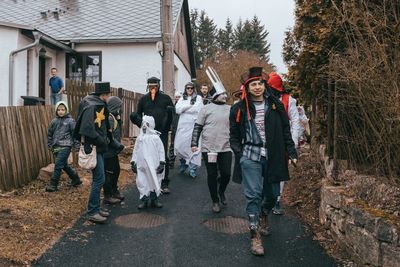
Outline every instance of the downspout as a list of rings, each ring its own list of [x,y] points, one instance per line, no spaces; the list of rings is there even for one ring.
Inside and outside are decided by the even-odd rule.
[[[14,56],[18,53],[22,51],[27,50],[34,47],[38,45],[41,37],[43,36],[36,31],[32,32],[32,33],[35,39],[36,40],[32,43],[26,46],[16,50],[10,52],[9,59],[9,106],[12,106],[13,104],[13,89],[14,64]]]

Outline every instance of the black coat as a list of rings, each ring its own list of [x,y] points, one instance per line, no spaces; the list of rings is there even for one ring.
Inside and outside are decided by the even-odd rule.
[[[268,108],[265,114],[265,127],[266,145],[268,160],[268,166],[264,174],[264,182],[272,183],[289,180],[288,164],[288,156],[293,159],[297,158],[297,154],[294,143],[291,136],[289,121],[282,103],[267,91],[265,92],[264,97],[268,103]],[[231,107],[230,116],[230,145],[235,155],[235,167],[233,177],[233,182],[241,183],[242,179],[241,174],[241,170],[239,162],[242,153],[246,135],[245,124],[245,120],[247,120],[245,102],[241,100]],[[252,119],[255,119],[255,106],[249,99],[249,108]],[[239,122],[236,121],[239,108],[241,113]]]
[[[107,151],[110,140],[108,136],[110,133],[110,127],[108,119],[109,117],[109,112],[107,108],[107,104],[103,101],[96,95],[88,95],[80,102],[79,108],[77,122],[74,133],[74,137],[78,140],[81,140],[81,136],[84,136],[85,140],[84,142],[90,144],[95,145],[98,153],[103,153]]]
[[[139,101],[137,110],[137,114],[142,117],[143,115],[152,116],[155,121],[155,129],[163,134],[167,134],[170,129],[171,124],[172,120],[172,116],[174,109],[174,104],[169,96],[161,92],[157,92],[154,101],[151,98],[150,92],[143,96]]]

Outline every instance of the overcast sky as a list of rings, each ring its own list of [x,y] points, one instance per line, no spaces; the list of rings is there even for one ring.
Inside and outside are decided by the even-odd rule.
[[[270,47],[271,51],[270,58],[272,63],[276,65],[279,73],[286,73],[287,71],[286,67],[282,59],[282,46],[286,29],[294,26],[294,0],[189,0],[189,8],[192,9],[196,8],[200,10],[204,10],[214,21],[219,28],[224,28],[226,20],[229,16],[235,27],[240,17],[244,22],[247,18],[251,19],[255,14],[262,21],[269,33],[268,38],[268,42],[272,44]]]

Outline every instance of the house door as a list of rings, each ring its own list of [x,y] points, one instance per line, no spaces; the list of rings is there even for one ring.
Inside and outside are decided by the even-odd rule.
[[[46,62],[46,58],[44,57],[39,57],[39,97],[46,99]]]

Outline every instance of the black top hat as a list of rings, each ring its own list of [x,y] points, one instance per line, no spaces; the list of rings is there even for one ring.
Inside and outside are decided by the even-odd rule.
[[[91,93],[97,95],[98,95],[111,93],[110,84],[110,82],[95,82],[95,92]]]
[[[245,85],[254,78],[255,79],[260,78],[266,81],[268,80],[268,76],[266,72],[264,71],[262,67],[250,67],[248,71],[241,75],[240,79],[242,84]]]
[[[147,84],[155,84],[159,85],[160,81],[160,79],[156,77],[151,77],[147,79]]]

